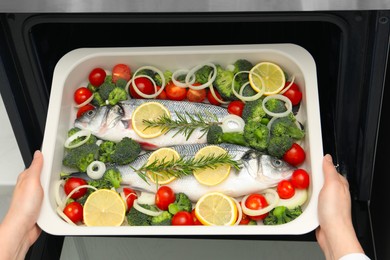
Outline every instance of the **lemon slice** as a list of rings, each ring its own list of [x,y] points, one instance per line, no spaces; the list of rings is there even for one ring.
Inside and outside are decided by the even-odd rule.
[[[123,223],[125,216],[126,208],[125,203],[118,193],[112,190],[104,189],[100,189],[90,194],[85,202],[83,210],[83,214],[84,222],[86,226],[119,226]]]
[[[250,70],[249,77],[249,81],[251,86],[255,91],[260,92],[262,88],[262,82],[264,82],[264,86],[265,90],[264,95],[270,95],[279,93],[283,89],[285,85],[285,75],[283,71],[277,64],[269,62],[262,62],[257,64]],[[260,80],[259,75],[261,78]]]
[[[180,156],[177,151],[171,148],[160,148],[152,153],[149,157],[147,161],[147,166],[151,163],[156,160],[159,160],[159,162],[162,162],[162,160],[167,161],[176,160],[180,158]],[[168,184],[176,178],[173,176],[171,176],[163,172],[159,175],[155,173],[149,172],[147,172],[147,175],[152,182],[157,183],[160,185]]]
[[[212,226],[218,225],[221,226],[230,226],[235,224],[237,217],[237,208],[236,204],[232,198],[222,193],[218,192],[211,192],[202,196],[198,201],[195,206],[195,214],[198,219],[203,225]]]
[[[228,164],[221,164],[214,168],[207,168],[195,170],[193,174],[197,181],[205,185],[209,186],[213,186],[218,184],[225,180],[228,176],[230,172],[231,166]],[[227,151],[219,146],[211,145],[201,148],[195,155],[193,159],[198,160],[202,157],[212,156],[217,156],[227,153]]]
[[[140,137],[145,138],[153,138],[159,136],[163,133],[163,129],[159,127],[148,127],[144,124],[143,120],[155,120],[167,114],[170,118],[170,113],[168,109],[163,105],[157,102],[147,102],[142,104],[135,109],[132,115],[132,126],[134,130]]]

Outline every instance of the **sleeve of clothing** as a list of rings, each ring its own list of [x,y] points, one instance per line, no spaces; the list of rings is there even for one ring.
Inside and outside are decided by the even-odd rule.
[[[340,258],[339,260],[369,260],[371,259],[364,254],[362,253],[350,253],[352,254],[348,254]]]

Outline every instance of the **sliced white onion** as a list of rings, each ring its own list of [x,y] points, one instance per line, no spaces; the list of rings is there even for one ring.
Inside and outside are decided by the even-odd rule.
[[[231,114],[229,114],[222,119],[222,123],[221,127],[223,132],[225,133],[232,132],[243,132],[244,130],[245,125],[245,121],[239,116]]]
[[[163,72],[159,69],[153,66],[142,66],[135,71],[132,78],[126,85],[125,89],[128,93],[128,91],[130,84],[132,84],[134,91],[139,95],[144,98],[154,98],[161,94],[164,89],[166,84],[165,79]],[[139,89],[136,85],[134,81],[135,79],[145,77],[149,79],[152,83],[153,84],[155,93],[149,95],[142,92]],[[150,70],[157,72],[160,76],[162,81],[161,87],[157,92],[157,86],[154,80],[150,76],[144,75],[138,75],[136,74],[140,71],[145,69]]]
[[[295,189],[295,194],[289,199],[280,199],[277,205],[278,206],[284,206],[290,209],[297,208],[295,207],[301,206],[305,203],[308,197],[308,194],[307,189]]]
[[[243,214],[242,213],[242,208],[239,202],[234,198],[232,198],[236,205],[238,213],[238,216],[236,221],[234,225],[235,226],[239,225],[242,219]]]
[[[263,110],[269,115],[273,117],[284,117],[288,115],[292,112],[292,104],[290,100],[290,99],[285,96],[278,94],[274,94],[276,95],[271,95],[264,98],[262,104]],[[285,102],[286,106],[286,111],[279,113],[272,112],[266,108],[266,106],[265,104],[271,99],[278,99]]]
[[[265,90],[265,84],[261,76],[255,73],[248,71],[240,71],[234,75],[232,83],[232,91],[234,95],[238,98],[243,101],[253,101],[259,99],[264,94]],[[259,92],[252,96],[245,96],[243,95],[243,91],[246,86],[250,84],[250,82],[249,81],[243,84],[240,89],[240,93],[239,93],[235,90],[234,85],[235,79],[237,75],[241,74],[243,73],[250,73],[259,78],[262,84]]]
[[[93,100],[94,94],[93,92],[91,96],[92,97],[90,97],[85,101],[82,103],[75,106],[77,108],[83,107],[84,106],[88,104]]]
[[[173,72],[171,80],[172,80],[173,84],[177,86],[182,88],[186,88],[188,87],[186,83],[184,82],[180,82],[177,78],[182,75],[187,75],[189,71],[190,70],[184,69],[180,69]],[[193,83],[195,83],[195,75],[193,75],[189,82],[192,86]]]
[[[67,196],[61,203],[62,204],[58,206],[63,210],[64,209],[69,198],[71,198],[72,195],[79,190],[83,188],[88,188],[92,189],[96,191],[97,189],[96,187],[89,185],[81,185],[77,187],[70,192]]]
[[[278,120],[278,117],[272,117],[270,121],[268,122],[267,127],[270,131],[271,129],[271,127],[273,123],[277,118]]]
[[[90,163],[87,168],[87,175],[92,179],[96,180],[102,178],[106,170],[106,164],[100,161],[94,161]]]
[[[276,191],[272,189],[267,189],[263,191],[262,190],[262,194],[269,194],[273,195],[273,198],[269,198],[270,201],[271,199],[271,203],[267,198],[267,202],[270,204],[266,207],[258,210],[253,210],[246,207],[245,204],[246,201],[250,194],[246,195],[242,200],[241,203],[242,209],[245,214],[249,216],[256,216],[265,214],[271,211],[276,206],[279,201],[279,197]]]
[[[57,207],[56,210],[57,214],[62,218],[68,223],[72,225],[77,225],[72,221],[63,213],[63,209],[62,209],[59,207]]]
[[[141,193],[138,199],[138,202],[141,204],[154,205],[155,203],[155,194],[153,193],[145,192],[141,192]]]
[[[62,190],[62,186],[65,184],[65,180],[58,180],[60,181],[56,182],[55,187],[55,197],[57,205],[58,206],[62,205],[62,201],[60,193],[60,190]]]
[[[163,212],[159,211],[157,212],[155,211],[149,210],[145,208],[144,208],[138,204],[138,199],[136,199],[135,201],[134,199],[133,206],[134,208],[142,213],[143,213],[150,216],[158,216]]]
[[[230,103],[228,101],[224,101],[219,98],[218,97],[215,92],[214,89],[213,85],[211,84],[209,87],[209,89],[211,93],[215,100],[222,104],[226,104]]]
[[[289,88],[290,90],[290,88],[293,84],[295,80],[295,75],[293,75],[290,81],[290,84],[280,91],[279,94],[284,94]]]
[[[64,147],[70,149],[75,148],[80,146],[88,141],[91,135],[91,132],[87,130],[81,130],[68,137],[67,140],[65,142]],[[81,137],[85,137],[84,139],[77,143],[71,145],[72,142],[78,138],[80,138]]]
[[[185,82],[189,88],[196,90],[198,90],[206,88],[212,85],[212,84],[216,78],[217,74],[217,70],[216,66],[212,63],[204,63],[199,65],[198,65],[191,69],[187,74],[185,80]],[[190,79],[195,77],[196,70],[197,71],[203,67],[204,66],[209,66],[213,68],[213,73],[211,74],[210,72],[209,78],[207,82],[198,86],[194,86],[192,80]]]

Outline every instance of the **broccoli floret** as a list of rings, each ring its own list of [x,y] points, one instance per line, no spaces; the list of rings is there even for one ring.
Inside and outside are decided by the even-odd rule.
[[[114,83],[110,81],[105,80],[99,88],[98,87],[97,94],[98,92],[101,98],[104,102],[109,99],[109,96],[110,94],[115,88],[116,87]],[[107,80],[107,77],[106,78]]]
[[[205,65],[195,72],[195,76],[196,82],[200,83],[201,84],[207,83],[209,80],[210,74],[214,73],[213,72],[213,68],[211,66]]]
[[[270,111],[274,113],[281,113],[286,111],[287,109],[285,104],[282,100],[274,98],[269,100],[265,103],[265,107]]]
[[[256,100],[247,102],[246,103],[243,110],[242,117],[246,123],[247,122],[252,121],[257,122],[261,122],[261,121],[266,115],[266,114],[262,106],[262,103],[263,99],[261,98]]]
[[[63,165],[72,168],[78,169],[79,171],[86,172],[87,166],[98,157],[99,147],[99,146],[94,143],[92,144],[84,144],[78,147],[71,149],[68,150],[64,158],[63,159]]]
[[[247,85],[244,89],[242,95],[246,97],[248,97],[256,95],[258,93],[249,85]],[[240,88],[242,85],[241,83]],[[245,83],[244,81],[243,85]]]
[[[122,176],[119,170],[115,167],[109,167],[105,172],[103,176],[103,180],[109,181],[112,185],[115,188],[119,188],[122,181]]]
[[[88,83],[87,87],[92,93],[96,92],[98,87],[93,86],[91,83]]]
[[[232,88],[232,86],[234,75],[233,71],[225,70],[219,65],[217,65],[217,75],[213,83],[213,85],[221,96],[223,100],[235,100],[239,99],[234,95]],[[234,87],[237,93],[238,92],[240,87],[239,84],[235,83]]]
[[[223,133],[223,131],[221,127],[217,125],[211,125],[207,133],[207,143],[212,144],[230,143],[235,144],[246,146],[247,142],[245,140],[243,133],[239,132],[235,132]]]
[[[143,75],[146,76],[147,76],[153,79],[154,78],[155,72],[153,70],[147,69],[143,69],[139,71],[138,71],[136,75],[139,76]]]
[[[293,209],[288,209],[287,207],[283,206],[277,206],[279,207],[275,207],[263,221],[264,225],[278,225],[287,223],[293,220],[302,214],[302,210],[300,206],[297,207]]]
[[[101,161],[105,163],[109,163],[112,162],[111,156],[114,152],[116,147],[116,143],[111,141],[104,141],[100,144],[99,149],[99,161]]]
[[[113,106],[117,104],[118,102],[122,101],[127,100],[127,94],[125,89],[119,87],[115,87],[110,93],[108,99],[108,104]]]
[[[175,202],[169,204],[168,209],[169,213],[170,213],[173,215],[180,211],[184,211],[191,212],[192,208],[192,204],[190,200],[186,194],[184,193],[178,193],[174,196],[176,197]]]
[[[163,211],[160,215],[156,216],[153,216],[151,220],[151,225],[154,226],[162,226],[171,225],[172,215],[172,214],[167,211]]]
[[[248,223],[247,225],[257,225],[257,221],[251,219]]]
[[[90,180],[88,181],[88,185],[90,185],[98,189],[110,189],[114,186],[112,184],[109,180],[102,178],[101,179],[95,180]]]
[[[94,93],[94,96],[91,102],[93,106],[94,105],[96,107],[98,107],[106,105],[105,100],[104,101],[98,91]]]
[[[116,144],[115,151],[111,154],[111,158],[112,162],[117,164],[122,165],[128,164],[134,161],[141,151],[141,147],[139,143],[128,137],[124,137],[123,139]]]
[[[260,123],[253,121],[249,121],[251,122],[246,123],[244,127],[244,136],[245,140],[249,145],[249,146],[253,148],[261,151],[265,151],[267,149],[269,141],[269,130],[267,126]]]
[[[152,216],[147,215],[137,210],[133,207],[132,207],[127,215],[127,220],[129,225],[132,226],[151,226]],[[140,206],[150,210],[157,211],[158,211],[156,207],[154,205],[140,204]]]
[[[271,134],[267,150],[268,150],[268,154],[274,156],[278,158],[282,158],[286,151],[290,149],[294,142],[294,141],[291,137],[287,136],[274,136]]]
[[[165,84],[166,84],[171,81],[172,77],[172,72],[168,70],[165,70],[163,73],[163,75],[165,79]],[[157,72],[154,77],[155,82],[157,86],[162,86],[162,80],[159,74]]]
[[[233,73],[235,74],[241,71],[249,71],[252,69],[253,65],[252,63],[245,59],[239,59],[234,64],[233,63],[234,67]],[[241,73],[235,77],[240,86],[247,82],[249,80],[248,75],[247,73]]]
[[[117,87],[123,89],[125,89],[127,84],[127,81],[126,80],[122,78],[118,78],[115,84],[116,86]]]
[[[73,135],[82,129],[75,127],[74,127],[69,130],[68,131],[68,137],[72,136]],[[97,142],[97,137],[93,135],[91,135],[87,141],[86,144],[93,144]],[[79,142],[84,140],[86,138],[84,135],[83,137],[79,137],[74,140],[70,143],[70,145],[75,144]]]
[[[305,135],[304,131],[299,128],[296,123],[294,118],[291,116],[285,116],[287,117],[278,118],[272,123],[271,128],[271,135],[274,136],[287,136],[293,139],[298,140],[302,139]]]

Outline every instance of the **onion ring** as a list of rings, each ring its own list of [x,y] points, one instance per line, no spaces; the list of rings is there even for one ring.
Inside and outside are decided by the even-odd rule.
[[[245,96],[242,94],[245,87],[251,83],[249,81],[243,84],[240,89],[240,93],[237,92],[234,87],[234,84],[236,76],[243,73],[252,73],[248,71],[240,71],[234,75],[232,83],[232,91],[234,95],[238,98],[243,101],[253,101],[259,99],[264,94],[265,90],[265,84],[261,76],[257,74],[252,72],[253,75],[259,78],[262,84],[261,87],[262,87],[258,93],[252,96]]]
[[[138,204],[138,199],[135,199],[133,203],[133,207],[137,210],[140,211],[140,212],[150,216],[158,216],[162,213],[161,211],[159,212],[154,211],[150,210],[144,208]]]
[[[190,70],[182,69],[178,69],[180,70],[176,70],[172,75],[172,77],[171,79],[174,85],[175,85],[181,88],[186,88],[188,87],[186,83],[181,82],[177,80],[178,77],[182,75],[187,75],[189,71]],[[195,81],[195,76],[194,74],[190,82],[191,86]]]
[[[239,116],[231,114],[229,114],[222,119],[222,123],[221,127],[224,133],[233,132],[243,132],[245,125],[245,121]],[[233,124],[233,128],[232,126]]]
[[[64,144],[65,148],[72,149],[80,146],[88,141],[91,135],[91,132],[87,130],[81,130],[68,137]],[[75,144],[71,145],[71,143],[79,137],[85,137],[84,139],[79,142]]]
[[[208,87],[212,85],[212,84],[216,78],[217,74],[217,70],[216,66],[212,63],[204,63],[199,65],[198,65],[191,69],[187,74],[185,80],[187,86],[192,89],[196,90],[200,90]],[[213,68],[213,74],[210,73],[209,78],[207,82],[201,85],[197,86],[192,85],[193,83],[192,81],[190,82],[191,77],[195,76],[196,71],[197,71],[204,66],[209,66]],[[195,78],[192,79],[195,80]]]
[[[276,206],[279,201],[279,197],[277,193],[274,189],[267,189],[261,192],[264,193],[262,194],[267,193],[271,194],[274,196],[274,200],[267,206],[264,208],[257,210],[250,209],[246,207],[245,203],[250,194],[246,195],[242,200],[241,203],[242,209],[245,214],[249,216],[256,216],[265,214],[271,211]]]
[[[92,179],[96,180],[102,178],[106,170],[106,164],[100,161],[92,161],[87,167],[87,175]]]
[[[295,75],[293,75],[289,85],[280,91],[279,94],[284,94],[289,88],[290,90],[290,88],[293,84],[295,80]]]
[[[271,95],[264,98],[262,104],[263,110],[269,115],[273,117],[284,117],[291,113],[292,111],[292,104],[290,100],[290,99],[285,96],[278,94],[274,94],[276,95]],[[265,104],[271,99],[278,99],[285,102],[286,106],[286,111],[279,113],[272,112],[266,108],[266,106]]]

